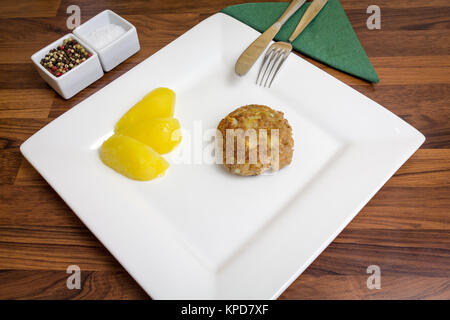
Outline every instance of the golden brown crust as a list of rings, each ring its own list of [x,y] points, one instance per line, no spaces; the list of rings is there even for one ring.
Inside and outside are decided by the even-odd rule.
[[[260,144],[267,145],[267,154],[269,158],[271,157],[270,144],[273,129],[278,129],[279,139],[279,145],[278,160],[279,168],[283,168],[291,162],[293,153],[293,146],[292,129],[282,112],[274,110],[267,106],[261,105],[246,105],[235,110],[222,119],[218,125],[218,129],[221,133],[223,138],[223,158],[224,166],[232,173],[245,176],[258,175],[271,168],[277,170],[276,166],[273,162],[267,161],[261,161],[260,152]],[[227,129],[244,129],[242,130],[254,129],[256,133],[257,145],[251,145],[249,137],[246,138],[245,151],[245,163],[237,163],[237,140],[236,138],[234,148],[230,148],[229,156],[233,159],[232,163],[227,163],[226,158],[227,153],[226,142]],[[249,155],[253,149],[258,154],[257,161],[250,161]],[[259,136],[260,129],[266,129],[268,137],[266,141]]]

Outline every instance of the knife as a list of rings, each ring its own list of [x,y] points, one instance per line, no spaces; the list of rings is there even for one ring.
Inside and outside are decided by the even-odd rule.
[[[254,41],[250,45],[241,55],[237,61],[235,67],[235,71],[238,75],[243,76],[250,70],[253,65],[287,20],[304,4],[306,0],[293,0],[278,20]]]

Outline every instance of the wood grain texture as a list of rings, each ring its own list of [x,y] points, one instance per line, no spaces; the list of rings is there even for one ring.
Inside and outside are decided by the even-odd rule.
[[[0,299],[149,299],[147,295],[88,230],[45,181],[20,154],[19,145],[38,130],[145,59],[201,21],[226,6],[242,2],[242,0],[157,1],[141,0],[133,1],[3,0],[0,12]],[[379,1],[382,17],[381,30],[367,30],[366,25],[366,8],[374,2],[366,0],[340,0],[361,42],[380,77],[380,84],[372,85],[305,57],[309,61],[390,110],[424,133],[427,139],[422,148],[412,156],[375,196],[340,235],[282,295],[282,299],[450,299],[450,49],[450,5],[448,0],[417,1],[413,0]],[[30,62],[31,54],[66,33],[66,7],[77,3],[81,9],[83,22],[106,8],[112,9],[133,23],[138,30],[142,50],[67,102],[55,94],[37,74]],[[66,267],[74,263],[82,269],[82,290],[68,290],[66,286]],[[371,264],[380,265],[382,277],[380,290],[368,290],[366,268]]]

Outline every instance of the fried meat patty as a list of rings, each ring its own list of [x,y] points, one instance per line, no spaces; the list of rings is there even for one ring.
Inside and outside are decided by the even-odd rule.
[[[275,171],[288,165],[292,159],[294,142],[292,135],[292,129],[282,112],[274,110],[267,106],[253,104],[241,107],[233,111],[220,121],[218,128],[223,138],[223,164],[231,173],[243,176],[247,176],[258,175],[267,170],[271,169]],[[240,150],[238,146],[239,139],[237,137],[240,133],[244,132],[246,137],[239,141],[245,141],[245,156],[242,155],[243,146]],[[229,142],[227,148],[227,134],[235,134],[232,138],[234,142]],[[264,131],[268,133],[265,137]],[[264,129],[261,136],[261,129]],[[242,151],[238,155],[238,150]]]

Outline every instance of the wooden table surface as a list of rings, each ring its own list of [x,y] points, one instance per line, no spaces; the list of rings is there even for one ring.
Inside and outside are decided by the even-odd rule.
[[[50,0],[44,1],[2,0],[0,13],[0,299],[149,299],[147,295],[81,222],[56,193],[20,154],[19,145],[39,129],[148,57],[204,19],[229,5],[239,3],[243,0],[210,0],[188,1],[180,0],[98,1]],[[340,0],[361,42],[380,77],[380,84],[372,85],[317,63],[313,63],[389,109],[426,135],[426,142],[400,169],[336,239],[282,295],[282,299],[450,299],[450,133],[449,114],[450,92],[450,8],[448,0],[398,0],[394,1]],[[40,78],[30,62],[31,54],[66,33],[66,8],[72,4],[79,4],[83,22],[108,7],[137,26],[142,50],[109,73],[101,79],[68,101],[62,99]],[[66,286],[68,265],[79,265],[83,281],[81,290],[68,290]],[[368,30],[366,9],[372,3],[381,7],[381,30]],[[366,286],[368,265],[378,265],[381,269],[381,290],[369,290]]]

